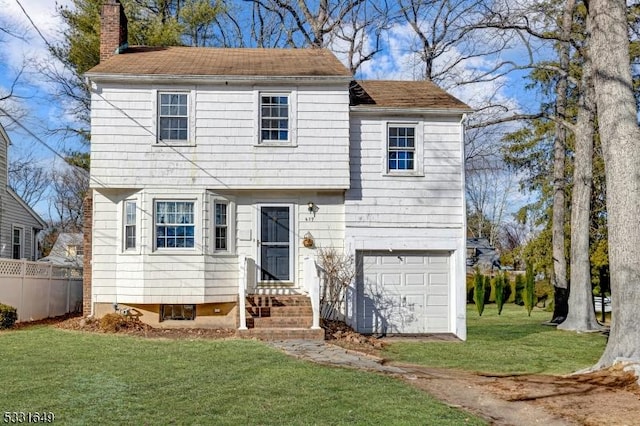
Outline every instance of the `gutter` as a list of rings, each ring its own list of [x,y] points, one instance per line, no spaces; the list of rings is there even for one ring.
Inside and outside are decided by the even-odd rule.
[[[90,80],[97,83],[104,82],[136,82],[134,83],[147,82],[190,83],[211,83],[228,84],[229,82],[246,83],[289,83],[293,82],[302,83],[330,83],[343,84],[352,82],[352,76],[294,76],[232,75],[185,75],[163,74],[139,74],[141,75],[126,74],[98,73],[88,72],[83,75]]]

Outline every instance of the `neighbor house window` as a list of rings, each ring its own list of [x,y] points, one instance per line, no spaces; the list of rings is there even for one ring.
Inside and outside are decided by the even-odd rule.
[[[173,304],[171,305],[161,305],[161,321],[166,320],[195,320],[196,308],[194,304]]]
[[[14,227],[12,237],[12,259],[21,259],[23,256],[23,229],[18,227]]]
[[[215,251],[228,251],[228,204],[223,202],[215,202]]]
[[[178,141],[188,141],[188,94],[184,93],[159,93],[159,102],[158,133],[159,140],[167,142]]]
[[[264,94],[260,94],[260,142],[289,142],[289,95]]]
[[[195,215],[194,211],[195,203],[192,201],[156,201],[155,206],[155,234],[156,248],[194,248],[195,244]]]
[[[416,149],[416,134],[415,127],[411,126],[402,126],[390,125],[388,128],[388,171],[412,171],[416,169],[415,159]]]
[[[124,246],[125,250],[136,249],[136,201],[125,201],[124,223]]]

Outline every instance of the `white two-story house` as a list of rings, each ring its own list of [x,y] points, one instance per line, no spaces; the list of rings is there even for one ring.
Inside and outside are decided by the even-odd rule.
[[[125,307],[135,309],[142,320],[158,326],[245,327],[243,294],[304,294],[309,290],[307,261],[316,259],[318,250],[332,248],[353,259],[357,274],[346,295],[345,321],[363,333],[451,333],[465,339],[465,223],[462,120],[470,108],[429,82],[356,81],[332,53],[323,49],[234,49],[178,47],[127,47],[126,19],[117,0],[112,0],[103,7],[101,62],[86,74],[91,84],[91,178],[93,205],[90,302],[94,316]]]

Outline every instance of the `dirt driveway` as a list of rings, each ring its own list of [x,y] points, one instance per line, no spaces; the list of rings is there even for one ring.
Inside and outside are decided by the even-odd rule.
[[[438,369],[402,364],[393,364],[411,372],[405,379],[409,383],[428,392],[436,398],[452,406],[465,409],[497,425],[640,425],[640,391],[634,375],[617,368],[590,374],[564,377],[540,375],[502,376],[487,376],[447,369]]]

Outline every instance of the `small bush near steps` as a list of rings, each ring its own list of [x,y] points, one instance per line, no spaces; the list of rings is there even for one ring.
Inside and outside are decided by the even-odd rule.
[[[17,320],[17,311],[14,307],[4,304],[0,304],[0,329],[7,329],[13,327],[13,326]]]

